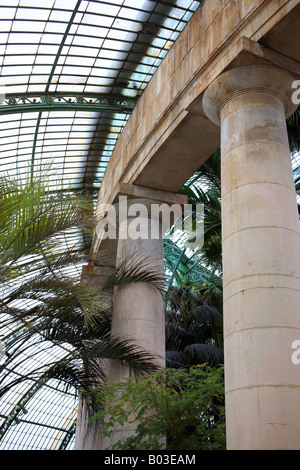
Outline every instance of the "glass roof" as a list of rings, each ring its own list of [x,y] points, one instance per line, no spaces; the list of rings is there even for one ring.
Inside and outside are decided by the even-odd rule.
[[[0,55],[1,84],[4,99],[0,108],[1,170],[25,172],[30,165],[33,172],[46,162],[51,162],[56,171],[62,175],[63,186],[99,188],[109,159],[117,139],[138,99],[164,57],[200,2],[187,0],[168,1],[118,0],[109,1],[65,0],[0,0]],[[55,177],[51,184],[56,185]]]
[[[44,165],[52,164],[52,177],[48,179],[49,190],[89,189],[96,197],[109,160],[119,136],[138,100],[168,51],[199,5],[201,1],[183,0],[152,1],[144,0],[0,0],[0,174],[16,175],[20,178],[30,176],[34,177]],[[6,394],[0,402],[0,449],[73,449],[78,398],[74,389],[65,394],[56,381],[44,383],[33,376]],[[40,346],[36,337],[31,344],[19,344],[23,367],[11,364],[9,372],[11,379],[64,356],[69,350],[51,344]],[[17,343],[26,324],[10,325],[3,316],[1,322],[1,339]],[[63,243],[72,243],[81,235],[73,232],[65,235]]]
[[[292,154],[292,165],[295,183],[296,191],[297,202],[299,206],[300,204],[300,152],[296,152]]]

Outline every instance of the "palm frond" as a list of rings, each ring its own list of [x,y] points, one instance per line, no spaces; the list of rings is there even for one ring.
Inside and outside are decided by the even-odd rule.
[[[195,173],[191,179],[187,182],[186,186],[194,186],[199,187],[199,183],[210,188],[215,188],[219,192],[221,192],[221,173],[220,160],[221,150],[219,147],[210,157]]]
[[[63,233],[66,229],[77,226],[89,232],[93,231],[92,207],[91,200],[80,195],[72,193],[55,196],[48,192],[46,184],[40,179],[31,180],[21,184],[18,179],[11,179],[3,176],[0,180],[0,193],[1,197],[0,212],[0,243],[2,274],[22,257],[47,251],[52,251],[60,242],[59,238],[52,237]]]
[[[215,367],[220,365],[224,363],[224,353],[223,349],[217,347],[212,345],[204,344],[194,344],[188,346],[184,349],[184,353],[188,355],[188,361],[189,365],[205,364],[206,363],[211,367]]]
[[[172,350],[166,352],[166,361],[167,367],[172,368],[188,368],[192,366],[202,364],[206,364],[212,367],[216,367],[224,363],[224,352],[222,349],[215,346],[204,344],[191,344],[182,351],[176,351]]]
[[[150,284],[157,288],[159,292],[163,295],[165,290],[164,279],[164,275],[160,261],[156,262],[152,253],[147,253],[137,250],[137,251],[119,263],[105,284],[105,289],[109,289],[116,286],[131,283],[145,283]]]
[[[195,337],[186,329],[176,323],[166,322],[165,330],[166,342],[166,350],[169,351],[172,349],[178,351],[182,351],[186,346],[195,342]]]
[[[287,127],[289,142],[291,152],[296,152],[300,150],[300,107],[298,107],[291,116],[289,116],[286,122],[287,122]]]
[[[189,365],[189,358],[188,354],[183,351],[171,350],[167,350],[166,353],[166,367],[172,369],[182,368],[186,366],[188,367]]]
[[[217,346],[223,348],[223,317],[219,311],[213,306],[206,305],[202,305],[195,308],[191,313],[191,315],[194,320],[193,324],[192,331],[196,338],[199,340],[199,332],[200,330],[202,335],[206,338],[212,338]]]

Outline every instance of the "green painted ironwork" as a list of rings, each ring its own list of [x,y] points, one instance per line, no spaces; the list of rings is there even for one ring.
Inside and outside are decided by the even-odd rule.
[[[63,438],[58,450],[66,450],[67,447],[75,433],[76,427],[76,418],[69,430],[62,430],[66,433],[65,434],[64,438]]]
[[[60,45],[57,52],[51,71],[49,75],[47,84],[45,90],[45,96],[49,95],[48,94],[49,88],[51,84],[54,73],[61,54],[63,47],[65,43],[71,27],[73,23],[75,17],[78,11],[81,4],[81,0],[78,0],[75,6],[69,21],[68,23],[64,34]]]
[[[0,442],[8,431],[13,424],[18,424],[20,421],[19,416],[23,413],[27,412],[25,407],[28,402],[35,394],[46,382],[40,381],[36,381],[32,387],[27,391],[15,405],[14,407],[3,423],[0,428]]]
[[[38,135],[40,124],[41,119],[42,115],[42,113],[40,110],[38,117],[35,132],[33,144],[32,148],[31,165],[31,184],[32,184],[34,176],[34,165],[35,153]]]
[[[137,102],[137,98],[130,98],[118,96],[95,94],[76,93],[70,94],[55,93],[45,94],[30,93],[17,95],[6,95],[0,106],[0,114],[8,114],[33,112],[77,110],[100,112],[104,111],[118,113],[131,113]]]
[[[185,247],[180,247],[167,238],[164,242],[165,264],[165,268],[170,271],[171,275],[167,276],[167,288],[174,284],[178,285],[187,280],[199,282],[199,281],[212,282],[213,274],[207,269],[200,265],[200,260],[195,263],[193,255],[189,256],[187,255]]]

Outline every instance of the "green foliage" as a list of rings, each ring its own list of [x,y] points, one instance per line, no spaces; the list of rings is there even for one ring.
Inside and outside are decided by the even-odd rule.
[[[175,368],[184,367],[205,363],[209,364],[212,367],[222,364],[224,360],[223,345],[223,316],[214,306],[205,304],[202,298],[194,293],[186,287],[170,287],[166,294],[166,351],[167,367]]]
[[[18,274],[22,275],[24,271],[18,262],[23,258],[23,267],[26,263],[23,257],[27,256],[27,271],[34,268],[34,256],[38,255],[53,258],[54,250],[60,247],[61,240],[57,236],[66,230],[75,227],[80,227],[91,234],[93,229],[93,211],[91,199],[84,195],[60,192],[54,195],[48,191],[46,181],[40,176],[33,180],[29,178],[24,180],[1,176],[0,181],[0,223],[1,281]]]
[[[147,449],[152,450],[166,449],[171,450],[218,450],[225,449],[225,422],[224,399],[223,367],[211,368],[206,365],[192,367],[188,369],[164,369],[143,377],[136,382],[131,379],[119,384],[104,383],[98,390],[97,395],[102,409],[91,420],[103,419],[102,433],[111,440],[116,431],[133,423],[137,424],[136,433],[130,437],[120,440],[110,448],[114,449],[141,450]]]
[[[19,301],[18,305],[2,305],[0,312],[6,314],[1,326],[13,331],[5,337],[5,343],[8,356],[4,364],[0,366],[0,397],[17,384],[32,380],[46,381],[52,379],[56,379],[65,385],[66,389],[72,386],[90,396],[90,391],[100,379],[105,380],[106,361],[110,359],[124,361],[135,371],[141,373],[148,373],[156,370],[154,357],[139,348],[128,339],[122,339],[111,336],[111,327],[112,311],[111,302],[106,295],[106,291],[79,283],[72,278],[68,279],[64,276],[48,275],[44,275],[22,284],[14,292],[14,299]],[[43,363],[35,362],[32,367],[22,375],[13,375],[12,371],[22,366],[25,357],[31,357],[59,345],[64,353],[54,358],[53,362],[47,361]],[[22,304],[29,300],[35,302],[31,308],[26,308]]]
[[[68,387],[84,390],[89,395],[90,390],[99,380],[104,379],[108,359],[122,360],[138,373],[156,371],[155,358],[132,343],[129,338],[123,339],[111,336],[112,307],[111,292],[114,286],[132,282],[147,282],[159,287],[162,282],[154,270],[150,271],[147,261],[138,259],[138,270],[134,261],[118,267],[102,288],[88,285],[81,280],[81,264],[92,261],[105,267],[104,261],[97,258],[97,253],[91,261],[90,248],[94,226],[93,202],[91,196],[79,192],[63,191],[52,193],[47,188],[48,168],[33,180],[29,174],[27,178],[0,177],[0,302],[1,326],[6,333],[2,337],[5,344],[6,360],[0,367],[0,397],[16,386],[29,379],[44,382],[50,379],[57,379]],[[12,373],[23,367],[24,357],[33,357],[46,350],[54,350],[54,360],[43,363],[35,362],[21,375]]]
[[[300,107],[298,107],[294,112],[293,114],[288,117],[286,121],[290,148],[291,153],[292,152],[298,152],[300,148]]]
[[[219,148],[199,169],[187,183],[180,188],[180,193],[185,194],[188,198],[188,202],[193,205],[204,204],[204,243],[198,254],[201,255],[201,264],[211,269],[217,270],[222,274],[222,247],[221,224],[221,156]]]

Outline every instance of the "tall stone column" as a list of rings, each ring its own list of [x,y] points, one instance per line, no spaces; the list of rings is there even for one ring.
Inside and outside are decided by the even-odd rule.
[[[114,293],[113,308],[112,335],[132,339],[139,347],[156,355],[156,362],[163,366],[165,365],[165,325],[164,302],[161,292],[150,282],[132,282],[116,287]],[[130,272],[132,267],[145,272],[153,273],[156,278],[160,278],[163,286],[164,272],[164,254],[162,229],[159,217],[151,217],[151,206],[158,203],[147,199],[132,199],[128,204],[128,210],[135,204],[139,207],[143,207],[143,212],[129,216],[126,221],[127,235],[118,239],[117,260],[117,266],[121,265]],[[130,233],[130,223],[134,223],[134,231]],[[141,226],[135,231],[136,223]],[[141,236],[135,237],[141,231]],[[153,238],[153,231],[157,235]],[[119,381],[116,376],[115,380]]]
[[[265,64],[240,66],[225,72],[208,87],[203,99],[203,107],[208,117],[221,127],[222,223],[224,286],[224,326],[227,449],[300,449],[300,367],[292,363],[292,342],[300,338],[300,244],[299,221],[285,119],[296,107],[291,100],[293,76],[285,70]]]
[[[155,286],[148,282],[131,282],[115,287],[113,301],[113,317],[111,335],[119,338],[128,339],[140,349],[155,356],[155,363],[160,367],[165,367],[165,325],[164,302],[162,294]],[[148,199],[134,199],[127,200],[128,214],[124,212],[124,217],[119,217],[119,234],[117,254],[117,265],[129,273],[134,266],[137,270],[153,272],[163,281],[164,275],[164,256],[162,226],[159,219],[151,218],[151,205],[159,202]],[[128,365],[117,361],[110,361],[108,380],[115,383],[119,383],[134,375]],[[103,448],[106,449],[119,440],[129,437],[134,434],[137,424],[135,421],[117,428],[112,441],[104,438]],[[141,212],[136,213],[133,205]],[[157,236],[153,238],[153,230]],[[140,378],[135,376],[136,381]]]

